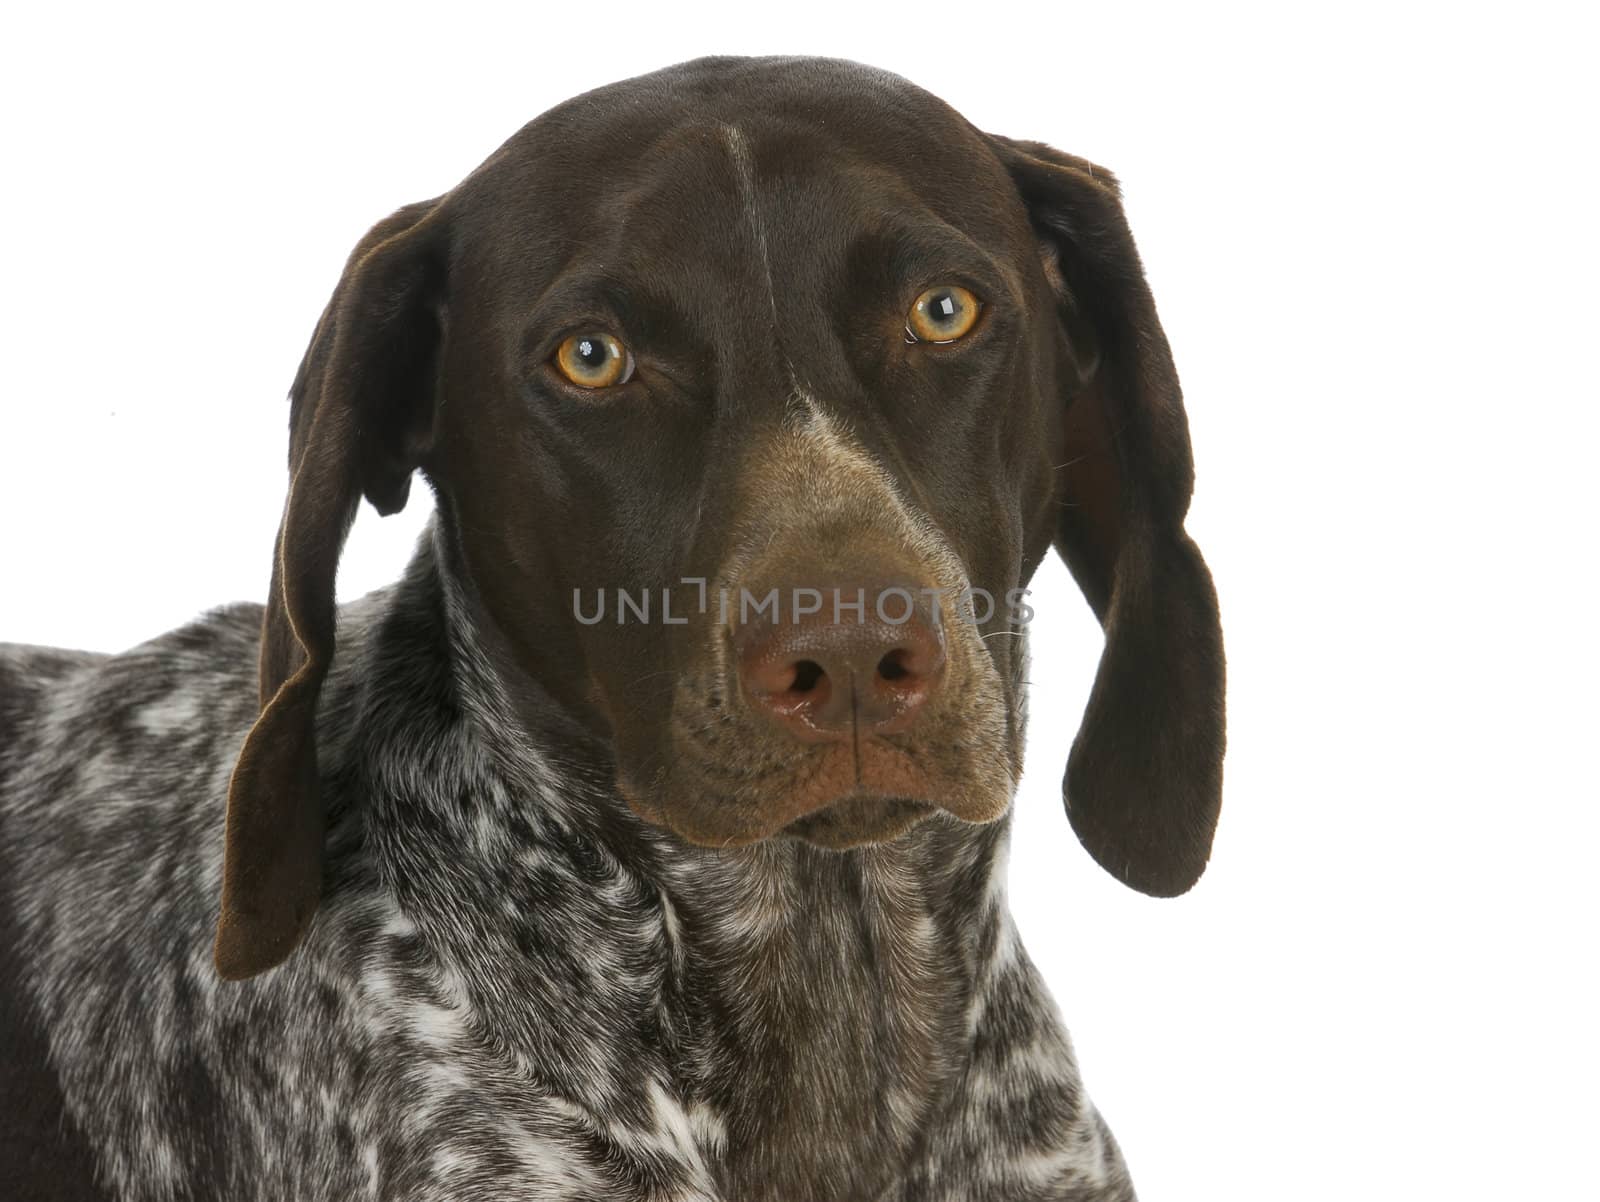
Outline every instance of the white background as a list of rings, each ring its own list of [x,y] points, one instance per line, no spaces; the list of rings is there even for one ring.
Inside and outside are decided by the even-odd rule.
[[[1595,1083],[1596,648],[1593,627],[1596,257],[1594,37],[1552,9],[1275,10],[897,3],[757,9],[389,5],[378,11],[33,11],[8,17],[0,61],[4,378],[0,391],[0,638],[116,650],[174,626],[215,602],[263,596],[282,491],[288,382],[347,252],[373,220],[452,185],[529,117],[579,90],[707,52],[809,52],[855,57],[906,74],[993,131],[1049,141],[1116,170],[1187,393],[1199,476],[1190,525],[1218,580],[1228,643],[1230,730],[1224,814],[1208,876],[1183,900],[1154,901],[1120,888],[1080,851],[1063,817],[1058,780],[1098,654],[1099,630],[1055,561],[1036,580],[1033,727],[1011,871],[1013,909],[1073,1032],[1089,1087],[1123,1145],[1145,1199],[1597,1198]],[[361,517],[339,583],[349,598],[395,576],[425,515],[419,503],[398,518]]]

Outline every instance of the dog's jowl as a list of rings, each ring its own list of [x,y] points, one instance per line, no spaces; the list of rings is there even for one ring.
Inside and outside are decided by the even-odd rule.
[[[447,193],[397,209],[359,242],[313,334],[291,389],[288,486],[267,604],[230,606],[117,656],[0,648],[0,1053],[0,1194],[29,1199],[889,1201],[1131,1198],[1119,1150],[1085,1094],[1067,1037],[1005,911],[1005,848],[1023,748],[1027,581],[1054,546],[1105,629],[1104,655],[1079,730],[1034,730],[1035,753],[1067,749],[1066,814],[1092,859],[1136,890],[1174,896],[1202,874],[1220,804],[1224,658],[1208,570],[1182,528],[1194,473],[1178,382],[1110,173],[1046,145],[984,133],[904,79],[842,61],[703,59],[589,93],[538,117]],[[340,548],[360,500],[395,512],[420,474],[437,510],[402,580],[340,609],[333,598]]]

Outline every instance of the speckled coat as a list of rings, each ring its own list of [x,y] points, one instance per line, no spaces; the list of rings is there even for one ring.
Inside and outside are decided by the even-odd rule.
[[[88,1144],[115,1198],[388,1199],[1110,1199],[1132,1196],[1113,1141],[1083,1092],[1066,1034],[1004,908],[1006,821],[980,827],[933,819],[893,844],[842,853],[776,840],[728,854],[674,846],[629,815],[603,784],[557,754],[506,739],[501,698],[451,611],[426,546],[404,581],[346,608],[321,712],[331,832],[325,901],[306,941],[283,968],[242,983],[219,983],[211,959],[226,791],[235,751],[254,719],[259,608],[236,605],[116,657],[11,647],[1,651],[8,1018],[25,1012],[46,1039],[75,1141]],[[6,1100],[41,1114],[60,1104],[44,1092]]]

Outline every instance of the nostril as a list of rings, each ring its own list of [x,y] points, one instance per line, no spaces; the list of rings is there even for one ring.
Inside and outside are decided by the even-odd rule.
[[[789,691],[797,693],[807,693],[813,690],[825,675],[825,671],[821,665],[811,660],[801,660],[794,665],[794,675]]]
[[[907,664],[908,652],[903,649],[896,649],[882,656],[877,666],[878,676],[885,681],[894,682],[911,675],[911,669]]]

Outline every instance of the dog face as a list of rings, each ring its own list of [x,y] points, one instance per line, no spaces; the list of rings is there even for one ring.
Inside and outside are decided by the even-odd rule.
[[[936,810],[981,823],[1005,812],[1021,768],[1023,588],[1051,543],[1059,547],[1107,631],[1107,649],[1067,774],[1068,811],[1083,842],[1117,876],[1152,893],[1182,892],[1204,868],[1220,792],[1222,658],[1214,596],[1200,556],[1181,530],[1193,476],[1178,385],[1110,175],[1078,158],[979,132],[941,102],[892,75],[828,59],[703,60],[586,94],[531,122],[448,195],[397,211],[357,246],[292,388],[291,480],[262,651],[262,715],[234,774],[218,966],[244,976],[286,956],[315,905],[319,843],[312,709],[333,646],[333,568],[359,497],[393,512],[419,468],[435,489],[448,563],[505,675],[521,678],[609,742],[619,791],[636,813],[694,843],[730,847],[785,834],[836,848],[893,838]]]
[[[1053,456],[1060,454],[1059,343],[1037,242],[1004,168],[983,138],[930,99],[915,105],[916,138],[903,137],[909,89],[853,70],[724,67],[624,84],[607,104],[571,104],[537,121],[450,200],[485,216],[456,242],[462,298],[444,301],[453,318],[442,387],[473,402],[441,409],[423,464],[455,525],[469,576],[522,671],[555,687],[612,736],[622,793],[640,814],[699,844],[738,845],[786,831],[836,846],[889,837],[938,805],[974,822],[1002,813],[1020,768],[1016,630],[1004,606],[1050,544]],[[979,624],[956,612],[970,587]],[[504,255],[538,230],[535,254]]]

